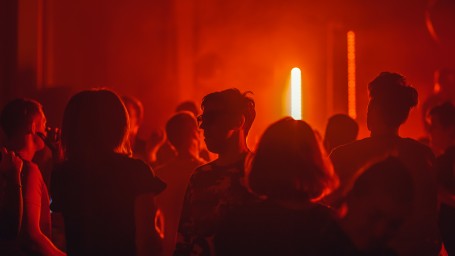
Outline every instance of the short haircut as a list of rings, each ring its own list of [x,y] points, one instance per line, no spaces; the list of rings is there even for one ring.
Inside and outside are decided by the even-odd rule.
[[[21,135],[26,134],[30,131],[33,119],[36,115],[42,112],[42,105],[38,102],[34,100],[30,99],[22,98],[18,98],[8,103],[3,109],[1,113],[0,119],[0,123],[3,130],[8,139],[17,135]]]
[[[186,111],[182,111],[175,114],[167,121],[166,126],[166,134],[169,141],[177,150],[187,145],[191,142],[194,137],[194,133],[198,131],[197,121],[195,117],[192,112]]]
[[[139,124],[142,123],[144,115],[144,108],[142,102],[136,98],[131,96],[122,96],[122,100],[126,107],[131,106],[134,108],[137,114],[137,120]]]
[[[287,199],[294,199],[308,201],[314,201],[319,199],[326,195],[335,189],[338,184],[338,180],[334,172],[332,165],[314,131],[306,122],[287,117],[279,120],[268,127],[262,136],[254,153],[247,163],[247,183],[249,187],[254,193],[272,198]]]
[[[398,127],[406,121],[408,117],[410,109],[418,104],[418,94],[417,90],[407,84],[405,77],[397,73],[383,72],[368,85],[370,98],[370,102],[368,110],[368,114],[370,115],[373,108],[379,113],[381,118],[388,127]]]
[[[326,147],[330,145],[331,149],[336,147],[356,140],[359,131],[359,127],[356,121],[347,115],[343,114],[336,114],[329,118],[326,128],[325,135],[324,139],[326,143]]]
[[[68,158],[85,156],[89,153],[93,153],[100,154],[112,152],[118,152],[124,149],[129,127],[129,121],[126,109],[119,96],[112,91],[105,89],[94,89],[79,92],[72,97],[65,108],[62,127],[62,143]]]
[[[455,107],[453,103],[449,101],[446,102],[431,109],[430,113],[428,114],[432,117],[437,117],[438,120],[442,127],[446,128],[455,127]]]
[[[254,100],[250,97],[248,95],[253,93],[249,91],[242,93],[236,88],[232,88],[225,90],[211,93],[207,95],[203,98],[201,106],[202,110],[204,110],[208,104],[216,104],[223,107],[227,112],[236,115],[243,115],[245,119],[244,128],[245,134],[248,134],[256,115],[255,108],[255,104]]]

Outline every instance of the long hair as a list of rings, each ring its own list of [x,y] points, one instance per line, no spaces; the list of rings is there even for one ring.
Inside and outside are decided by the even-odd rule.
[[[254,193],[271,198],[284,199],[292,199],[308,201],[316,201],[335,189],[338,184],[338,180],[333,170],[330,160],[327,156],[319,140],[312,129],[306,122],[292,119],[291,117],[286,117],[274,123],[267,128],[258,144],[256,151],[248,162],[247,167],[247,183],[249,187]]]
[[[115,152],[122,153],[127,153],[127,137],[129,126],[129,121],[126,109],[119,96],[112,91],[105,89],[94,89],[79,92],[71,98],[65,109],[64,114],[62,128],[62,143],[65,153],[66,158],[84,158],[84,157]]]

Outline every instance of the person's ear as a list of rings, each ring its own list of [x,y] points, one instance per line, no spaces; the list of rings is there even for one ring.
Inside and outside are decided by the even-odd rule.
[[[36,134],[37,130],[36,123],[34,122],[32,122],[30,126],[30,128],[29,133],[34,134],[32,135]]]
[[[245,119],[244,115],[240,115],[239,117],[235,119],[234,128],[235,130],[239,130],[243,129],[245,123]]]

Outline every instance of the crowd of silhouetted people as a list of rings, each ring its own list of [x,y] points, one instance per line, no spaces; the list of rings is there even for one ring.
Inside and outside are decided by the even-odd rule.
[[[426,256],[455,255],[455,72],[444,69],[438,73],[438,91],[423,103],[422,118],[427,136],[419,141],[401,135],[399,131],[418,102],[418,92],[398,73],[382,72],[370,82],[367,121],[370,137],[358,139],[359,124],[346,114],[336,114],[329,118],[323,137],[306,121],[285,117],[270,124],[252,151],[247,144],[247,137],[256,117],[255,103],[252,93],[231,89],[212,92],[204,97],[200,105],[191,101],[181,102],[162,130],[154,131],[147,141],[137,135],[144,118],[144,107],[139,99],[129,96],[120,96],[110,89],[101,88],[81,91],[72,96],[66,105],[60,128],[47,128],[45,112],[40,102],[26,98],[18,98],[7,103],[0,112],[1,141],[0,176],[0,255],[127,255],[198,255],[203,256],[220,255],[375,255]],[[38,155],[44,148],[48,153]]]

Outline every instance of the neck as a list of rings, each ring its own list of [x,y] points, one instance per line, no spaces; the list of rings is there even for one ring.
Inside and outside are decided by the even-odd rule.
[[[29,137],[12,137],[14,138],[10,138],[7,142],[7,147],[8,149],[13,151],[20,156],[23,160],[30,161],[32,160],[36,151],[36,150],[33,143],[27,138]]]
[[[17,154],[24,160],[28,161],[32,161],[33,158],[36,152],[36,151],[31,144],[27,146],[22,148],[16,151]]]
[[[177,150],[177,156],[181,158],[190,159],[199,159],[199,155],[198,157],[199,151],[194,150],[190,149],[185,149],[187,150]]]
[[[375,130],[371,131],[370,136],[373,137],[386,137],[399,136],[398,133],[398,128],[386,128],[388,129]]]
[[[246,138],[243,134],[243,132],[239,132],[239,136],[233,136],[232,140],[223,152],[220,152],[217,160],[216,161],[218,165],[227,165],[236,162],[245,156],[250,151],[247,146],[246,142]]]

